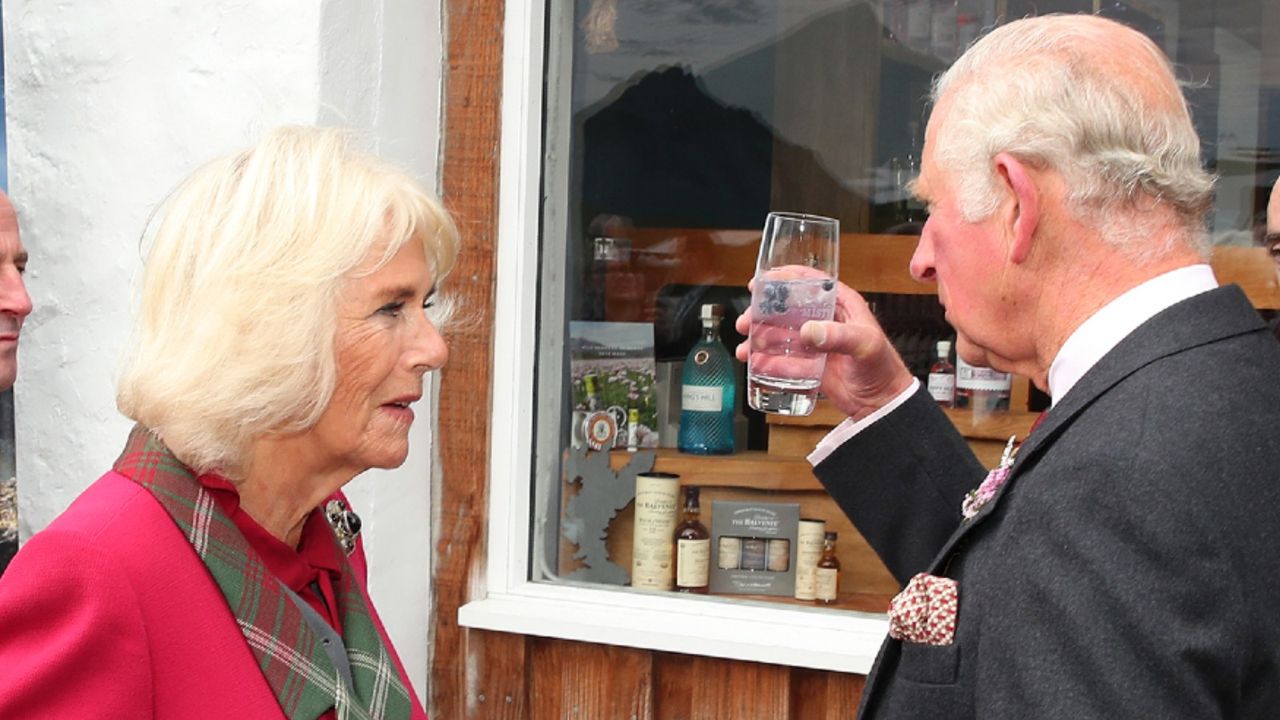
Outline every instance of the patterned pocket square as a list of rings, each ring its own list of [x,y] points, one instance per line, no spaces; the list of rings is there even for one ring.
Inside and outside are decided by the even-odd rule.
[[[906,587],[891,601],[889,612],[889,636],[903,641],[931,645],[950,645],[954,640],[958,606],[958,584],[954,579],[921,573],[913,577]]]

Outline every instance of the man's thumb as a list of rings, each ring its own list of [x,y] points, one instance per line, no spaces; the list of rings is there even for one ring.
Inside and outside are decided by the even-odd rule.
[[[833,345],[836,338],[829,336],[828,327],[831,323],[820,321],[808,321],[801,328],[801,339],[805,342],[821,350],[830,350],[829,345]]]

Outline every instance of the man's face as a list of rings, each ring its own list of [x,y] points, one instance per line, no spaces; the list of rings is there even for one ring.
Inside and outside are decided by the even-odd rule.
[[[966,221],[957,204],[954,179],[938,165],[936,158],[937,124],[946,120],[941,103],[935,111],[927,129],[920,176],[916,185],[916,194],[928,206],[929,216],[910,264],[911,273],[917,280],[937,283],[939,300],[946,310],[946,319],[957,330],[957,353],[972,365],[991,366],[993,361],[1003,368],[996,345],[1010,331],[1002,314],[1001,302],[1006,292],[1004,275],[1008,244],[996,219],[999,213],[976,223]]]
[[[1279,273],[1280,271],[1280,178],[1273,186],[1267,208],[1265,244]]]
[[[13,386],[17,370],[17,352],[20,332],[24,319],[32,311],[32,303],[24,285],[23,276],[27,262],[27,253],[21,244],[16,214],[7,197],[0,193],[0,392]]]

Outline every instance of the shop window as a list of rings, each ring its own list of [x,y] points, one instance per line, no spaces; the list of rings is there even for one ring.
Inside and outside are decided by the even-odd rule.
[[[747,289],[767,212],[792,211],[828,216],[841,222],[841,279],[865,294],[913,372],[924,378],[951,333],[930,286],[912,282],[906,264],[926,215],[905,189],[918,169],[930,81],[987,27],[1035,12],[1096,12],[1143,30],[1172,57],[1185,81],[1208,167],[1222,176],[1210,228],[1216,244],[1248,251],[1250,263],[1262,252],[1254,231],[1278,168],[1280,53],[1264,41],[1280,29],[1280,9],[1260,0],[1235,1],[1225,13],[1214,0],[1051,1],[997,0],[739,0],[730,2],[567,0],[533,8],[508,8],[499,311],[489,603],[464,607],[463,624],[781,662],[787,660],[746,640],[753,622],[791,629],[797,658],[809,630],[866,639],[868,647],[796,664],[863,670],[883,632],[882,615],[898,585],[815,480],[803,455],[842,417],[823,403],[807,418],[765,416],[744,406],[743,367],[735,368],[734,452],[724,455],[689,454],[678,449],[682,375],[690,350],[703,338],[703,307],[717,306],[719,337],[730,353],[740,339],[732,323],[750,301]],[[655,527],[644,503],[656,498],[649,474],[677,475],[676,488],[696,487],[709,540],[710,601],[667,590],[674,579],[653,579]],[[1023,434],[1047,400],[1023,379],[1013,378],[1005,396],[949,412],[981,458],[993,465],[1011,431]],[[834,602],[817,603],[795,585],[804,565],[802,519],[823,521],[835,533],[839,571]],[[728,526],[727,515],[747,508],[785,524],[776,535]],[[641,640],[646,622],[674,628],[659,640]],[[679,521],[681,494],[660,496]],[[708,650],[704,636],[723,631],[723,643]],[[680,643],[680,623],[691,623],[692,641]],[[595,619],[618,630],[585,630]],[[552,603],[537,611],[529,597]]]

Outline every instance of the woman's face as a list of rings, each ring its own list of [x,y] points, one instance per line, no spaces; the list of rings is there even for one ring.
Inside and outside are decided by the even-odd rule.
[[[384,267],[348,283],[339,302],[338,327],[335,341],[337,382],[333,397],[312,432],[324,465],[358,473],[372,467],[393,468],[403,463],[408,453],[408,432],[415,416],[410,404],[421,398],[424,373],[444,366],[449,351],[441,335],[425,313],[433,300],[434,284],[421,243],[410,239]],[[366,267],[357,270],[357,276],[367,271]]]

